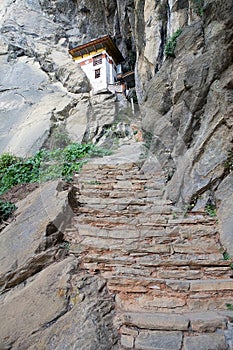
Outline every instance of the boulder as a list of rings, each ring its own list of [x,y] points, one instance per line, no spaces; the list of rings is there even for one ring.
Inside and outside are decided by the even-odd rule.
[[[68,203],[67,195],[68,191],[57,192],[57,181],[43,184],[24,199],[15,204],[18,208],[15,214],[15,220],[2,231],[0,236],[1,248],[0,284],[3,289],[16,285],[54,261],[54,257],[60,247],[59,246],[62,242],[63,231],[72,214],[72,210]]]

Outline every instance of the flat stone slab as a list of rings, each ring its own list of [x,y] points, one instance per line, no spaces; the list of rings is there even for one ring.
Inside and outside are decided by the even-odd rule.
[[[100,158],[97,158],[91,162],[94,164],[104,164],[108,165],[110,164],[114,165],[141,161],[141,155],[143,151],[143,143],[130,141],[128,144],[123,145],[118,148],[112,155],[104,157],[104,160]]]
[[[4,283],[4,276],[14,273],[21,270],[21,268],[25,269],[25,267],[32,258],[36,255],[36,251],[46,235],[46,229],[49,223],[53,223],[57,228],[62,229],[61,224],[66,221],[67,217],[65,212],[65,208],[67,204],[67,191],[61,192],[56,192],[57,182],[56,181],[43,184],[24,199],[16,204],[18,208],[15,214],[15,220],[2,231],[0,237],[0,274],[2,283]]]
[[[184,339],[184,350],[227,350],[228,348],[225,337],[223,334],[215,334],[211,333],[211,334],[198,335],[194,336],[186,336]]]
[[[192,331],[199,332],[213,332],[217,329],[224,329],[227,327],[227,323],[228,319],[226,316],[217,314],[218,313],[213,312],[209,311],[211,312],[199,313],[195,313],[195,312],[188,314],[186,314],[186,317],[188,317],[190,321],[190,326],[192,330]]]
[[[216,279],[214,280],[196,280],[190,281],[190,291],[212,291],[217,290],[215,291],[229,290],[233,290],[233,280],[231,279]]]
[[[55,263],[34,277],[33,280],[19,290],[16,288],[13,293],[9,292],[1,309],[0,349],[25,350],[33,350],[44,349],[48,350],[81,349],[93,349],[103,350],[112,349],[117,340],[117,331],[114,329],[112,321],[113,316],[112,311],[114,307],[113,301],[107,290],[105,281],[99,276],[84,275],[77,273],[78,259],[70,257],[59,263]]]
[[[181,348],[182,338],[182,332],[178,332],[154,331],[140,331],[138,336],[135,341],[135,349],[146,350],[177,350]],[[201,349],[196,348],[195,350],[199,350]]]
[[[53,264],[41,272],[30,282],[30,281],[23,287],[13,290],[3,298],[2,298],[0,306],[1,311],[0,316],[0,322],[1,326],[0,331],[0,340],[6,345],[13,343],[20,338],[25,337],[53,320],[58,316],[66,311],[68,304],[66,297],[69,287],[69,275],[67,272],[73,269],[74,258],[69,258],[57,264]]]
[[[150,313],[140,313],[134,312],[136,313],[127,313],[123,315],[123,324],[131,326],[135,326],[139,328],[157,330],[188,330],[189,323],[189,319],[184,316],[177,314],[155,313],[154,314]]]

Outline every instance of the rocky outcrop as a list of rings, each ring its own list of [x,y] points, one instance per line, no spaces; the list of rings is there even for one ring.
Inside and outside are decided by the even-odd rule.
[[[58,182],[52,182],[41,186],[23,200],[17,203],[18,208],[13,222],[1,232],[1,255],[0,282],[1,290],[0,302],[1,306],[0,319],[1,323],[0,338],[0,349],[29,349],[42,348],[51,349],[82,348],[84,343],[90,349],[112,349],[118,338],[117,333],[113,326],[114,303],[106,288],[106,281],[101,277],[89,275],[80,265],[81,261],[78,257],[68,256],[69,243],[64,240],[64,233],[73,216],[74,190],[66,191],[61,191]]]
[[[71,257],[51,265],[34,277],[34,279],[28,281],[26,285],[18,290],[12,291],[12,295],[8,296],[1,308],[1,315],[4,316],[1,320],[1,324],[4,325],[1,330],[2,348],[21,349],[37,349],[41,348],[52,349],[77,348],[82,349],[84,346],[93,350],[97,348],[104,350],[112,348],[117,339],[117,334],[112,325],[112,318],[113,302],[106,288],[106,282],[97,276],[93,276],[83,273],[77,273],[77,268],[78,260]],[[9,327],[14,327],[15,331],[9,334]],[[15,309],[20,311],[15,316]]]
[[[90,134],[91,138],[102,132],[101,128],[112,123],[116,107],[111,105],[99,111],[106,96],[99,97],[98,117],[102,116],[105,122],[96,123],[97,116],[90,112],[89,106],[97,105],[97,97],[92,98],[89,94],[90,88],[89,82],[83,72],[72,60],[68,53],[69,48],[107,33],[113,36],[126,58],[130,52],[129,59],[126,59],[125,65],[132,69],[134,65],[134,57],[135,47],[130,33],[134,22],[133,3],[125,0],[124,4],[116,2],[99,0],[94,2],[87,0],[78,3],[74,1],[64,1],[25,0],[13,2],[7,0],[1,4],[0,27],[1,25],[0,42],[1,83],[0,104],[2,119],[1,127],[0,148],[1,152],[9,151],[21,156],[26,156],[34,153],[43,146],[52,144],[54,129],[61,127],[62,131],[66,130],[71,140],[80,142]],[[121,22],[126,24],[120,26]]]
[[[63,241],[62,237],[64,228],[70,220],[72,215],[72,211],[67,199],[67,191],[60,192],[56,192],[57,182],[52,182],[41,186],[24,199],[16,204],[18,208],[15,214],[15,220],[3,230],[0,237],[1,243],[1,251],[2,261],[0,271],[0,284],[3,291],[24,281],[30,276],[39,271],[49,264],[54,261],[55,254],[59,254],[60,243],[62,245]],[[48,197],[51,200],[48,202]]]
[[[206,200],[211,199],[222,180],[230,174],[226,164],[229,156],[232,151],[232,111],[229,103],[232,98],[232,39],[230,27],[232,8],[232,2],[227,1],[221,8],[218,21],[212,11],[218,1],[208,1],[202,6],[203,16],[201,20],[193,22],[188,26],[184,27],[182,33],[178,39],[175,51],[175,58],[167,58],[159,70],[146,86],[142,106],[144,112],[143,125],[145,130],[151,134],[151,150],[157,157],[162,167],[171,179],[168,188],[168,197],[174,202],[178,202],[182,204],[205,205],[201,200],[201,195],[207,191]]]
[[[131,162],[126,158],[112,159],[108,157],[104,160],[85,165],[82,172],[74,178],[78,188],[76,199],[78,204],[70,228],[65,231],[66,240],[70,242],[70,252],[78,257],[82,256],[83,267],[91,273],[100,275],[106,279],[108,288],[116,301],[116,314],[114,323],[120,334],[121,349],[159,349],[190,350],[200,348],[214,348],[229,349],[232,345],[232,311],[227,310],[227,305],[231,304],[233,283],[232,278],[231,260],[223,260],[223,252],[226,258],[226,250],[219,236],[217,221],[202,211],[196,212],[182,212],[164,197],[166,183],[164,175],[160,172],[153,173],[146,168],[141,168],[141,162]]]
[[[19,204],[15,219],[1,231],[1,312],[0,349],[62,349],[66,348],[89,349],[158,349],[190,350],[215,348],[228,350],[232,348],[232,236],[232,95],[232,0],[171,0],[167,1],[131,0],[66,1],[62,0],[2,0],[0,6],[0,109],[1,119],[0,152],[9,151],[22,156],[30,155],[42,147],[53,147],[58,136],[60,144],[67,138],[71,141],[89,141],[114,146],[122,143],[111,139],[131,139],[132,149],[127,145],[111,156],[86,166],[83,172],[75,177],[72,192],[61,191],[55,182],[42,185]],[[112,36],[126,58],[125,67],[135,70],[137,95],[140,106],[146,148],[141,155],[140,144],[142,137],[136,120],[133,126],[128,106],[121,102],[116,103],[112,94],[91,95],[89,81],[68,55],[68,48],[107,33]],[[176,41],[174,52],[166,57],[165,46],[178,28],[182,30]],[[207,215],[205,209],[211,208],[213,216],[217,207],[218,220]]]
[[[93,1],[86,0],[79,3],[62,1],[22,1],[2,3],[1,30],[1,76],[5,77],[2,82],[1,106],[4,116],[0,145],[2,151],[10,150],[20,155],[30,154],[44,145],[51,145],[55,128],[65,130],[72,141],[99,140],[106,130],[113,122],[118,112],[111,98],[106,99],[106,95],[91,97],[89,84],[82,71],[73,63],[68,55],[68,48],[107,33],[111,34],[126,58],[125,65],[129,68],[134,68],[135,60],[136,88],[143,116],[143,128],[148,132],[151,143],[150,151],[155,154],[169,179],[173,177],[168,188],[168,195],[171,200],[184,204],[197,202],[197,198],[208,190],[213,192],[228,172],[224,165],[231,147],[232,112],[230,107],[231,101],[231,68],[232,50],[231,25],[232,1],[225,1],[217,19],[214,12],[218,1],[162,1],[154,3],[150,1]],[[175,58],[166,58],[165,45],[178,28],[182,29],[174,54]],[[220,52],[216,52],[216,42]],[[37,32],[33,23],[37,23]]]
[[[219,348],[227,350],[232,347],[232,311],[227,308],[232,306],[232,262],[219,234],[218,221],[203,211],[182,211],[166,198],[166,179],[162,171],[154,171],[155,167],[151,168],[152,159],[147,165],[140,156],[140,144],[136,143],[125,146],[113,155],[94,160],[84,166],[82,171],[74,177],[72,188],[64,191],[61,185],[54,182],[43,185],[17,204],[18,208],[13,222],[1,232],[1,246],[3,259],[1,266],[1,318],[0,343],[2,349],[62,349],[66,348],[91,349],[159,349],[190,350],[200,348]]]

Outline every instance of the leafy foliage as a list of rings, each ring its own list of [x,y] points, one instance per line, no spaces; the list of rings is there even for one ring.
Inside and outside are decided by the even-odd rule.
[[[227,303],[226,306],[228,310],[233,310],[233,305],[229,303]]]
[[[203,16],[203,12],[204,0],[191,0],[191,2],[192,2],[194,6],[194,10],[199,16]]]
[[[224,168],[230,172],[233,171],[233,150],[229,150],[228,153],[228,155],[226,161],[224,163]]]
[[[4,172],[6,168],[13,164],[17,162],[18,158],[13,155],[9,153],[5,153],[1,155],[0,160],[0,173]]]
[[[178,29],[168,40],[165,46],[165,55],[168,57],[175,57],[175,50],[177,39],[180,35],[181,35],[182,31],[181,29]]]
[[[226,260],[230,260],[230,256],[228,252],[226,250],[223,254],[223,259]]]
[[[71,180],[74,173],[80,171],[81,168],[86,159],[92,156],[101,156],[106,155],[106,151],[97,147],[90,143],[86,144],[73,143],[62,149],[47,150],[43,149],[39,151],[32,157],[23,159],[7,154],[0,155],[0,195],[12,187],[18,184],[34,182],[42,182],[59,178],[62,178],[66,180]]]
[[[16,207],[13,203],[9,202],[5,202],[0,200],[0,222],[1,224],[3,220],[4,221],[8,219],[16,209]]]
[[[207,204],[205,208],[205,210],[209,216],[214,217],[218,216],[217,215],[216,208],[215,204],[209,203],[211,204]]]

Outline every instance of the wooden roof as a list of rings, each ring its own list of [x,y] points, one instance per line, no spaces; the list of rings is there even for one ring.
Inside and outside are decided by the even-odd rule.
[[[110,36],[109,35],[105,35],[105,36],[93,40],[85,44],[80,45],[73,48],[69,50],[69,52],[74,58],[79,56],[83,56],[84,54],[88,54],[91,52],[99,50],[97,49],[105,48],[106,50],[109,54],[114,60],[116,64],[117,64],[124,60],[124,59],[121,53]]]

